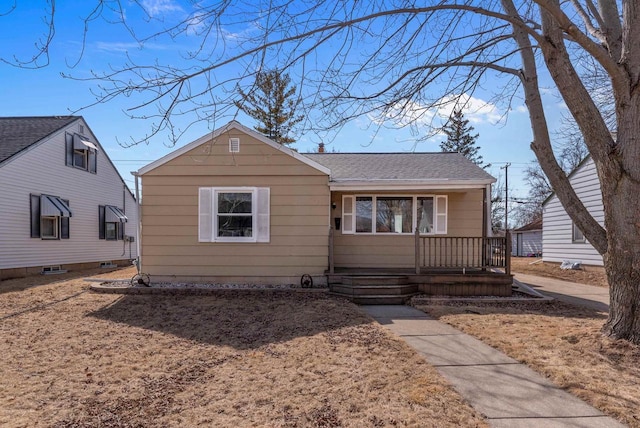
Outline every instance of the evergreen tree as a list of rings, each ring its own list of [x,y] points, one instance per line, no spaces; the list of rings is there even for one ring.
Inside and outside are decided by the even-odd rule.
[[[465,119],[461,110],[454,110],[447,124],[442,128],[448,139],[440,144],[441,150],[445,152],[456,152],[460,153],[481,167],[486,168],[491,164],[483,165],[483,158],[478,153],[480,147],[476,145],[476,140],[479,134],[472,135],[473,127],[469,125],[469,121]]]
[[[240,88],[237,89],[241,99],[234,101],[235,106],[260,123],[253,128],[279,144],[288,146],[296,141],[289,135],[294,125],[303,120],[303,115],[295,116],[296,102],[293,98],[297,86],[290,86],[291,81],[288,74],[282,74],[277,70],[256,73],[256,80],[253,89],[247,93]]]

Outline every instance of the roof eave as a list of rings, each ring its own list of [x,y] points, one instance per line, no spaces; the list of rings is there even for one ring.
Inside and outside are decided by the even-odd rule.
[[[353,180],[334,180],[330,181],[330,189],[338,191],[380,190],[392,190],[396,189],[407,190],[419,190],[440,189],[444,190],[451,189],[471,189],[484,188],[488,185],[496,182],[495,178],[490,179],[468,180],[445,180],[441,179],[427,180],[403,180],[393,179]]]

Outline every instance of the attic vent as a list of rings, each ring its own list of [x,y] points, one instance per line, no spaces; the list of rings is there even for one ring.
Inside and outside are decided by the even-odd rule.
[[[240,152],[240,139],[238,138],[230,138],[229,141],[229,152],[233,153],[237,153]]]
[[[78,125],[78,130],[80,134],[84,134],[84,126],[82,125]]]

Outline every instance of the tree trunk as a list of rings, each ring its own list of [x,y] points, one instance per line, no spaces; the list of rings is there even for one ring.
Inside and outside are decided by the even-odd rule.
[[[611,155],[619,166],[617,171],[604,169],[600,170],[608,247],[603,257],[610,288],[610,306],[609,317],[603,328],[604,334],[619,339],[625,339],[640,345],[640,154],[640,123],[637,118],[640,113],[640,95],[631,93],[624,101],[624,105],[618,107],[618,128],[616,150]]]
[[[640,219],[638,215],[638,200],[640,196],[640,183],[634,182],[626,175],[619,184],[617,194],[605,201],[605,212],[607,227],[608,249],[604,256],[604,262],[610,289],[610,302],[609,317],[603,328],[603,332],[607,335],[617,339],[625,339],[640,345]]]

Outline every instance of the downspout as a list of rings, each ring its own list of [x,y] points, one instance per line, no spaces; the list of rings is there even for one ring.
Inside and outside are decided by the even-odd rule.
[[[137,263],[136,264],[138,274],[141,272],[141,245],[140,241],[141,233],[141,207],[140,203],[139,180],[139,176],[137,171],[132,171],[131,173],[135,179],[135,200],[137,213],[136,236]]]

